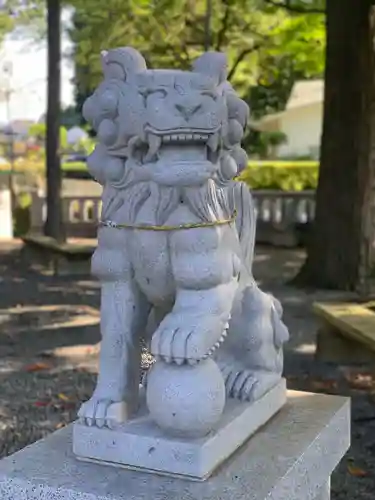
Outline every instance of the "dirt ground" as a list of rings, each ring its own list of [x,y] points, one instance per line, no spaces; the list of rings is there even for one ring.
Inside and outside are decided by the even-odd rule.
[[[91,396],[96,376],[99,335],[99,284],[87,274],[55,277],[44,267],[26,259],[20,250],[21,243],[15,241],[8,243],[0,242],[0,457],[6,456],[74,420],[80,402]],[[337,294],[315,291],[300,291],[284,284],[303,263],[304,255],[303,250],[280,250],[265,247],[258,248],[254,266],[255,275],[262,288],[275,294],[283,303],[286,321],[291,333],[291,339],[286,349],[285,370],[289,388],[352,396],[352,447],[332,477],[332,498],[338,500],[373,500],[375,496],[375,368],[367,365],[357,367],[326,364],[314,360],[317,324],[311,312],[311,305],[314,300],[340,298]],[[146,368],[151,358],[145,354],[143,361]]]

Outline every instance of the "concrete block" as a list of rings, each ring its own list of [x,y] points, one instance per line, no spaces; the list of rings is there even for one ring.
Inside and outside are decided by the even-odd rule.
[[[0,500],[176,500],[290,500],[329,500],[329,477],[349,447],[350,441],[350,404],[348,398],[289,391],[287,403],[276,416],[261,429],[205,482],[195,482],[173,477],[168,477],[78,461],[73,455],[72,444],[72,426],[67,427],[28,447],[15,454],[0,461]]]

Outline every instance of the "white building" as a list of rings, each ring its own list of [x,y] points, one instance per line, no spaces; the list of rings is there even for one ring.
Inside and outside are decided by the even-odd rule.
[[[324,80],[312,80],[310,81],[300,81],[295,83],[284,111],[278,113],[267,115],[258,121],[252,124],[255,129],[267,132],[283,132],[287,138],[287,142],[281,145],[276,148],[276,154],[278,158],[287,157],[310,156],[318,159],[321,140],[323,114]]]

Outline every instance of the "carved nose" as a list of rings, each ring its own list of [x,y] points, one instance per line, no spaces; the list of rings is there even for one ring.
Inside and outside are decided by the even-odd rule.
[[[202,105],[203,104],[199,104],[191,105],[179,103],[175,105],[176,108],[183,117],[184,117],[185,121],[189,121],[191,117],[195,114],[201,109]]]

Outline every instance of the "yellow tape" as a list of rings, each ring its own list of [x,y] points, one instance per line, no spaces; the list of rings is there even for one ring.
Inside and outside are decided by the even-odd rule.
[[[209,222],[195,223],[184,224],[172,226],[164,225],[164,226],[141,224],[120,224],[110,221],[100,221],[98,225],[102,226],[117,229],[130,229],[137,230],[160,231],[171,231],[191,229],[211,227],[219,226],[227,224],[234,222],[237,215],[237,211],[234,211],[233,215],[228,219],[221,220]]]

